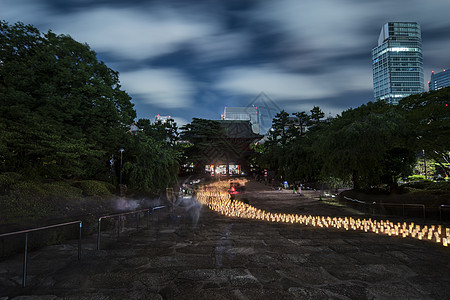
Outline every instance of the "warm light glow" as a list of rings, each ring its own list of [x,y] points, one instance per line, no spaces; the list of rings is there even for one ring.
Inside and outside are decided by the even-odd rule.
[[[205,186],[197,192],[197,200],[202,204],[215,211],[227,216],[240,218],[261,220],[270,222],[295,223],[308,226],[332,228],[348,230],[360,230],[366,232],[372,232],[378,234],[385,234],[389,236],[398,236],[434,241],[443,245],[447,246],[450,235],[450,228],[443,230],[442,225],[434,225],[421,227],[413,222],[408,224],[405,222],[395,224],[388,220],[382,220],[362,219],[350,217],[337,217],[304,215],[267,212],[237,200],[232,200],[229,193],[230,181],[219,181],[212,184]],[[242,186],[248,181],[247,180],[232,180]]]

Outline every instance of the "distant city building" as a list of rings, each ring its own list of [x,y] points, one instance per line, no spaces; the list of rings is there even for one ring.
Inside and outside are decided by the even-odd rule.
[[[450,70],[443,69],[442,72],[436,73],[433,70],[431,76],[431,80],[428,82],[429,86],[429,90],[438,90],[442,88],[450,86]]]
[[[250,121],[252,125],[252,129],[254,133],[259,134],[260,130],[259,125],[258,111],[257,107],[253,106],[251,107],[225,107],[224,112],[225,113],[221,115],[221,120],[230,120]]]
[[[158,114],[158,115],[155,116],[155,123],[158,122],[162,123],[166,123],[169,119],[172,119],[171,116],[162,116]]]
[[[383,100],[389,103],[397,104],[399,100],[410,95],[424,92],[423,60],[422,55],[422,45],[420,25],[415,22],[388,22],[382,28],[378,40],[378,46],[372,50],[373,80],[374,96],[374,100]]]

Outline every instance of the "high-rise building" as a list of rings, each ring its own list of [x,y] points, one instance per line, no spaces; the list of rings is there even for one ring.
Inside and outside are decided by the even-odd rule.
[[[224,112],[221,116],[222,121],[223,120],[248,120],[250,121],[252,125],[252,129],[254,133],[259,134],[260,130],[259,126],[258,111],[257,107],[253,106],[249,107],[225,107]]]
[[[373,80],[374,96],[374,100],[383,100],[389,103],[397,104],[400,99],[410,95],[424,92],[423,60],[422,55],[422,45],[420,25],[415,22],[388,22],[382,28],[378,40],[378,46],[372,50]]]
[[[450,70],[443,69],[442,72],[434,73],[436,72],[432,71],[431,78],[432,79],[428,82],[429,86],[429,90],[438,90],[442,88],[450,86]]]

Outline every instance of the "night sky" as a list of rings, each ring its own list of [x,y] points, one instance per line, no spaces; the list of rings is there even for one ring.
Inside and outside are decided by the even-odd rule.
[[[432,70],[439,71],[450,66],[450,0],[419,0],[317,0],[311,1],[289,0],[229,0],[213,1],[201,0],[185,1],[39,0],[0,0],[0,18],[12,24],[18,21],[35,26],[44,32],[51,30],[56,33],[69,35],[79,42],[87,43],[109,67],[119,72],[122,86],[132,98],[139,118],[147,118],[153,121],[156,114],[171,115],[181,126],[195,117],[219,120],[225,106],[243,106],[254,105],[271,106],[273,114],[280,108],[289,112],[308,111],[317,104],[328,115],[335,115],[351,107],[356,107],[373,100],[372,85],[371,49],[375,47],[382,25],[390,21],[418,21],[422,28],[425,86]],[[263,91],[269,98],[262,101],[256,98]]]

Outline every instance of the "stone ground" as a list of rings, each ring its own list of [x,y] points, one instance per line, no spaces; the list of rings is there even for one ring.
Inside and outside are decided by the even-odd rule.
[[[47,247],[29,254],[27,288],[21,288],[22,268],[22,255],[18,255],[0,263],[0,299],[450,299],[450,249],[431,242],[358,232],[332,229],[320,229],[293,224],[276,224],[258,221],[227,218],[185,199],[175,210],[175,217],[151,223],[150,229],[136,230],[131,228],[116,241],[116,233],[103,233],[102,250],[96,250],[96,235],[83,239],[82,259],[77,261],[77,242]],[[290,191],[274,191],[261,184],[252,182],[247,185],[245,194],[239,196],[254,206],[271,211],[332,216],[347,216],[357,214],[342,207],[329,205],[319,200],[313,191],[305,191],[302,196],[294,194]]]

